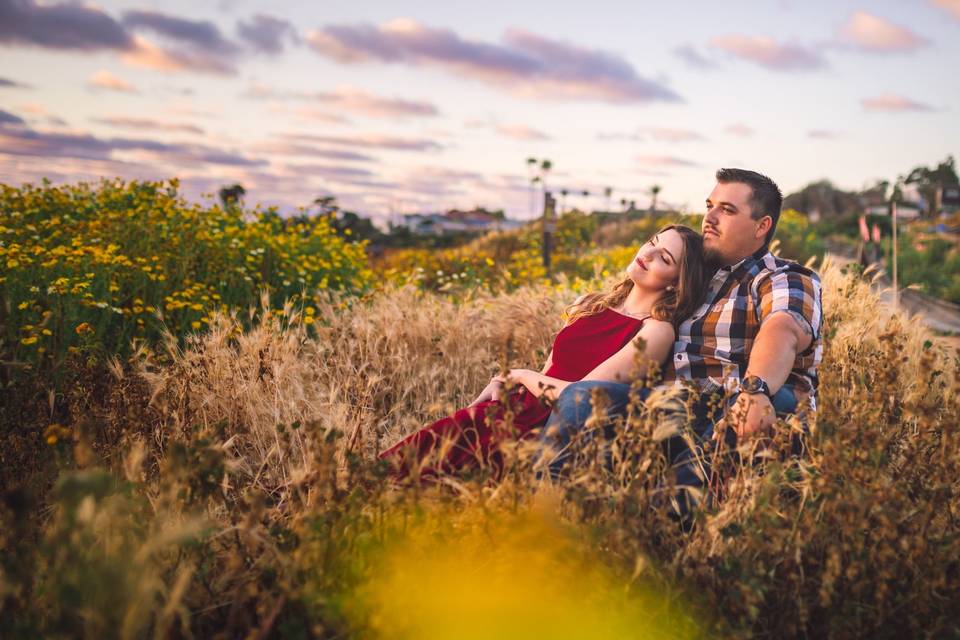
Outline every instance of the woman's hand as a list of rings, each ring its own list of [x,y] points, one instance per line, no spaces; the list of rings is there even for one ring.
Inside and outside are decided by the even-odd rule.
[[[502,393],[505,380],[502,376],[493,376],[488,384],[480,394],[469,406],[473,406],[485,401],[498,401],[502,398]]]

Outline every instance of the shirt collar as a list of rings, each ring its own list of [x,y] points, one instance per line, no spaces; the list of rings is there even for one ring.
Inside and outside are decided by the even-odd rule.
[[[731,265],[718,268],[718,272],[731,273],[737,270],[742,266],[749,264],[751,265],[755,262],[762,260],[766,256],[769,251],[768,246],[765,245],[752,254]]]

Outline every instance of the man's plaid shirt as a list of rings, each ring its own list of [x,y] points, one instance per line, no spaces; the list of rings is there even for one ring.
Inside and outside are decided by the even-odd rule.
[[[778,259],[764,248],[733,266],[719,269],[711,280],[705,301],[679,328],[671,359],[664,371],[664,383],[691,379],[704,390],[715,390],[719,387],[728,387],[732,379],[742,379],[746,370],[751,349],[762,322],[773,313],[792,311],[806,319],[815,336],[809,348],[798,354],[786,383],[804,395],[815,393],[817,382],[816,369],[822,358],[823,345],[821,332],[823,321],[820,280],[817,274],[794,262]]]

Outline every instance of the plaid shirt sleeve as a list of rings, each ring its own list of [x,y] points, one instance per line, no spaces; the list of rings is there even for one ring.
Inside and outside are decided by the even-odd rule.
[[[768,317],[776,313],[788,311],[797,314],[805,320],[812,331],[814,344],[819,340],[823,318],[822,314],[821,285],[819,278],[815,273],[796,264],[788,264],[763,275],[756,286],[757,298],[757,320],[761,323]]]

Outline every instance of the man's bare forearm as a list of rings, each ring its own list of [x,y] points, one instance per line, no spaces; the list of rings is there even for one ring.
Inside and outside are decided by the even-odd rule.
[[[770,388],[771,393],[776,393],[786,381],[793,367],[794,362],[803,342],[809,343],[809,339],[803,340],[806,334],[798,321],[786,313],[778,313],[767,318],[763,323],[753,343],[745,375],[756,375],[763,379]]]

